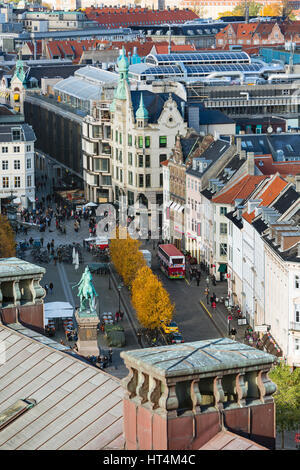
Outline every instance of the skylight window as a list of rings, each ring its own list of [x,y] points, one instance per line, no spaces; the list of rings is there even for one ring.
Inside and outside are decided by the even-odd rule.
[[[33,407],[38,403],[33,399],[21,399],[17,401],[12,405],[11,406],[0,413],[0,431],[3,429],[16,419],[27,411]]]

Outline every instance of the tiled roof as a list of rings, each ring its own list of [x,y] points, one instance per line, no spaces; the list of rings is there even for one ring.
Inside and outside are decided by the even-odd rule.
[[[37,40],[36,43],[36,53],[37,55],[41,55],[42,53],[42,42],[41,40]],[[28,40],[27,44],[32,54],[34,53],[34,47],[33,42],[29,41]]]
[[[2,429],[0,435],[0,450],[13,450],[17,449],[30,450],[42,449],[55,450],[61,449],[80,450],[123,449],[124,444],[123,429],[123,390],[119,380],[100,370],[80,360],[75,356],[59,351],[23,335],[7,327],[0,325],[0,341],[5,347],[6,362],[0,364],[0,413],[12,405],[18,400],[27,398],[36,400],[36,405]]]
[[[266,175],[270,175],[278,172],[283,175],[296,175],[300,173],[300,160],[298,161],[277,162],[273,160],[272,155],[265,155],[261,156],[255,156],[255,164],[261,173]]]
[[[289,184],[278,175],[275,175],[265,187],[262,192],[256,195],[256,199],[262,199],[258,207],[266,207],[270,205],[279,195],[284,188]],[[250,213],[246,212],[242,215],[244,219],[251,223],[255,216],[255,209]]]
[[[191,10],[150,10],[142,8],[105,8],[97,9],[90,7],[92,8],[86,8],[85,13],[88,19],[93,20],[109,27],[125,27],[143,25],[174,23],[182,23],[199,17]]]
[[[239,451],[248,450],[266,450],[268,449],[250,440],[238,435],[228,431],[223,430],[225,431],[221,431],[217,434],[198,450],[211,450],[215,451],[224,450],[241,450]]]
[[[236,199],[244,199],[249,196],[259,183],[263,180],[267,178],[266,176],[257,176],[247,175],[241,179],[236,182],[231,184],[227,191],[226,188],[218,193],[211,200],[215,203],[233,204]]]
[[[171,53],[176,52],[186,52],[195,51],[196,49],[194,45],[186,44],[175,44],[171,41]],[[155,44],[156,53],[159,54],[168,54],[168,49],[169,45],[168,42],[161,42]]]

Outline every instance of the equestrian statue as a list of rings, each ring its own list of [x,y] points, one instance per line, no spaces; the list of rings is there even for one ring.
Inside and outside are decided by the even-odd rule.
[[[99,297],[93,285],[92,279],[92,275],[90,271],[88,266],[86,266],[85,270],[79,282],[80,283],[75,284],[72,288],[78,287],[78,294],[77,294],[80,299],[80,310],[78,311],[83,311],[87,309],[87,302],[91,312],[95,310],[96,305],[95,301],[95,297]]]

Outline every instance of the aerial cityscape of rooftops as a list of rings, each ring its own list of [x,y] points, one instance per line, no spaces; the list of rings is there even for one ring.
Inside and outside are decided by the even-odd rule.
[[[116,451],[168,451],[165,463],[174,463],[172,452],[181,450],[182,464],[200,463],[200,450],[300,450],[300,0],[140,0],[133,3],[111,0],[108,5],[88,0],[2,0],[0,6],[0,450],[101,450],[102,463],[129,464]],[[131,466],[139,465],[138,458],[132,457]]]

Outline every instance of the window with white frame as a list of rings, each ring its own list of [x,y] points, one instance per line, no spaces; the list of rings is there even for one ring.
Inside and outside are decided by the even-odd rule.
[[[8,170],[8,160],[3,160],[2,163],[2,170]]]
[[[31,175],[27,175],[27,186],[30,187],[31,187],[32,183],[32,179]]]
[[[227,224],[225,223],[220,223],[220,234],[227,234]]]
[[[14,168],[15,170],[19,170],[20,168],[20,160],[14,160]]]
[[[296,351],[299,355],[300,351],[300,340],[299,338],[295,338],[294,341],[294,347],[295,353]]]
[[[2,147],[2,153],[8,153],[8,147]]]
[[[5,188],[9,188],[9,177],[4,176],[6,177],[2,177],[2,187]]]
[[[221,243],[220,246],[220,256],[226,256],[227,254],[227,244],[225,243]]]
[[[295,315],[295,321],[296,323],[300,323],[300,306],[298,305],[296,306]]]
[[[300,276],[296,275],[295,276],[295,280],[294,284],[296,289],[299,289],[300,287]]]
[[[27,159],[26,163],[26,167],[27,169],[31,169],[31,159],[29,159],[31,158]]]
[[[15,176],[14,179],[14,187],[16,188],[20,188],[21,184],[21,181],[20,176]]]
[[[29,152],[31,151],[31,145],[27,145],[26,147],[26,151]]]
[[[14,146],[14,153],[19,153],[20,151],[20,147],[18,146]]]

